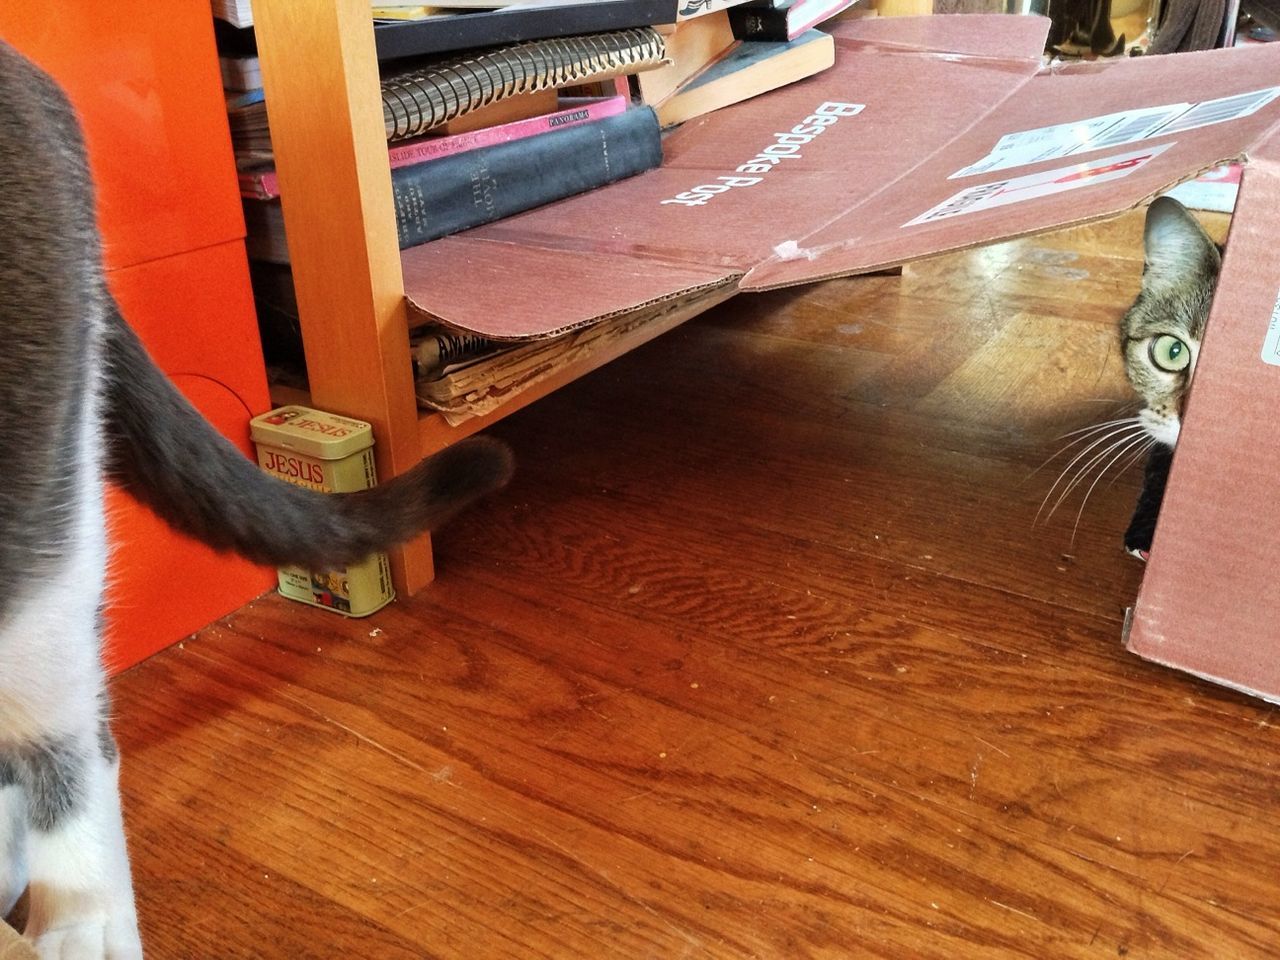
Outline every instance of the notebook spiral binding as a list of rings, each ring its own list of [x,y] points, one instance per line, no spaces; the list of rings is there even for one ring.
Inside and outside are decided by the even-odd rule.
[[[381,87],[387,140],[400,140],[426,132],[461,115],[515,95],[615,77],[662,65],[666,60],[665,40],[658,32],[648,27],[568,38],[532,41],[481,53],[420,66],[383,80]]]

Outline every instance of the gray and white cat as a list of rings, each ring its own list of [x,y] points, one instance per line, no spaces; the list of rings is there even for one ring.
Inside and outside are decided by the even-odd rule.
[[[107,557],[102,499],[104,475],[115,476],[175,527],[263,563],[347,564],[434,526],[476,497],[503,485],[510,473],[509,452],[498,442],[477,440],[459,444],[390,483],[357,494],[325,496],[270,479],[211,428],[159,372],[125,323],[104,284],[91,183],[77,122],[65,97],[46,75],[0,42],[0,735],[0,917],[26,888],[30,891],[27,930],[43,960],[132,960],[141,954],[117,785],[118,759],[105,719],[104,675],[99,660],[101,590]]]

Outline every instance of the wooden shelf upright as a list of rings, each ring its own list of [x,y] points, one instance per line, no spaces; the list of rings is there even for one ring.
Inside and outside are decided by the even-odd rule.
[[[369,421],[374,427],[378,473],[384,480],[412,468],[423,456],[408,346],[408,328],[373,31],[367,0],[254,0],[255,28],[279,179],[312,401],[319,408]],[[392,555],[393,580],[399,593],[412,594],[433,579],[430,538],[422,537]]]

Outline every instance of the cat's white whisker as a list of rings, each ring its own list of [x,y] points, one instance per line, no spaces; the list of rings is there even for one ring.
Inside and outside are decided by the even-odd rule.
[[[1114,485],[1118,480],[1122,476],[1137,462],[1150,452],[1157,442],[1154,438],[1148,437],[1146,442],[1133,451],[1122,464],[1113,476],[1111,480],[1108,484],[1108,488]]]
[[[1067,432],[1054,438],[1056,440],[1060,440],[1080,434],[1094,432],[1112,426],[1129,422],[1137,422],[1137,416],[1128,416],[1085,426]]]
[[[1086,505],[1093,491],[1106,474],[1121,458],[1125,456],[1136,446],[1140,448],[1144,438],[1139,437],[1132,439],[1126,444],[1099,470],[1097,475],[1087,490],[1081,502],[1073,528],[1071,542],[1074,545],[1080,522]]]
[[[1115,442],[1124,442],[1142,429],[1140,424],[1133,422],[1111,430],[1091,443],[1079,452],[1075,456],[1063,469],[1043,499],[1033,523],[1038,523],[1045,508],[1059,486],[1067,479],[1073,468],[1079,461],[1089,455],[1094,449],[1110,440],[1119,439]],[[1050,517],[1061,501],[1060,497],[1048,514]],[[1064,496],[1077,481],[1072,481],[1064,492]],[[1090,460],[1084,469],[1096,461]]]
[[[1054,453],[1028,474],[1026,479],[1030,480],[1056,459],[1066,454],[1073,448],[1094,438],[1100,433],[1122,424],[1136,424],[1141,422],[1135,417],[1114,420],[1081,428],[1055,438],[1061,440],[1076,434],[1081,434]]]
[[[1051,517],[1077,487],[1089,477],[1096,465],[1105,461],[1107,457],[1123,445],[1129,443],[1134,437],[1130,434],[1119,438],[1113,441],[1096,453],[1074,473],[1069,483],[1064,487],[1046,516],[1046,520]]]

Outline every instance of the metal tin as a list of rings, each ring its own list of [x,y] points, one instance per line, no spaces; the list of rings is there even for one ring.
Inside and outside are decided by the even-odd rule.
[[[279,479],[323,493],[343,493],[365,489],[376,484],[371,424],[292,404],[261,415],[251,420],[251,435],[257,449],[259,466]],[[310,570],[292,565],[278,569],[279,592],[288,598],[353,617],[364,617],[387,605],[394,597],[387,555],[376,553],[358,565],[328,570]]]

